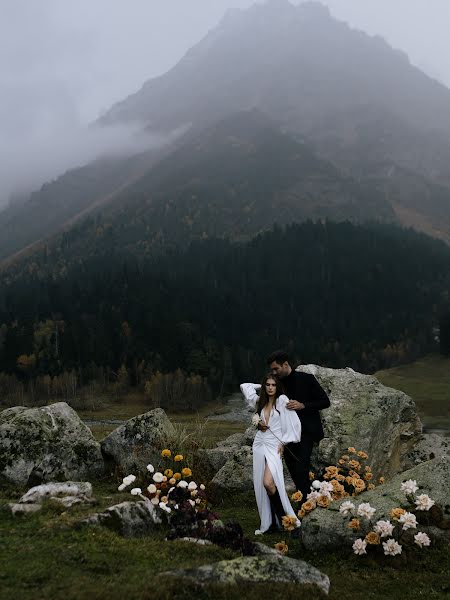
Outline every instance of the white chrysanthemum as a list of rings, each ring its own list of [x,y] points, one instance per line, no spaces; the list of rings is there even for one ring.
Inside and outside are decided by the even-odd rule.
[[[191,505],[193,507],[195,506],[195,502],[193,500],[189,499],[188,501]]]
[[[255,413],[252,417],[252,423],[254,427],[257,427],[260,422],[260,418],[259,414]]]
[[[422,532],[418,532],[414,537],[415,543],[420,547],[426,546],[430,546],[431,541],[429,537],[426,533]]]
[[[159,505],[160,508],[167,513],[169,513],[171,512],[171,508],[167,506],[165,502],[160,502]]]
[[[385,556],[394,556],[398,554],[401,554],[402,550],[402,546],[395,541],[395,540],[391,538],[385,542],[382,543],[383,548]]]
[[[203,491],[206,489],[204,484],[200,484],[200,489]]]
[[[155,494],[157,490],[156,486],[153,484],[151,484],[147,487],[147,491],[151,494]]]
[[[369,503],[363,503],[358,506],[357,511],[358,516],[364,517],[368,519],[371,519],[376,510],[375,508],[371,507]]]
[[[403,526],[403,530],[406,530],[412,528],[416,528],[417,526],[417,522],[416,517],[413,513],[407,512],[400,516],[399,521]]]
[[[196,504],[200,504],[201,503],[201,499],[200,498],[196,498],[195,501]]]
[[[355,506],[351,501],[344,501],[340,506],[339,511],[345,516],[346,516],[351,513]]]
[[[167,482],[168,479],[167,476],[163,475],[162,481],[165,482]]]
[[[321,495],[326,495],[324,496],[330,497],[331,493],[334,489],[332,484],[326,481],[320,482],[320,486],[319,491]]]
[[[417,496],[415,501],[416,507],[417,510],[426,511],[430,510],[430,509],[435,503],[429,496],[425,494],[420,494],[422,495]]]
[[[352,547],[354,551],[355,554],[360,555],[367,554],[366,550],[367,542],[360,538],[354,542]]]
[[[321,495],[319,491],[315,490],[308,494],[306,499],[316,501],[320,495]]]
[[[155,469],[153,465],[152,464],[148,464],[146,468],[147,469],[149,473],[154,473]]]
[[[130,485],[136,480],[136,476],[131,474],[123,478],[123,483],[125,486],[129,486]]]
[[[190,483],[189,481],[188,489],[191,490],[189,491],[196,490],[198,486],[197,486],[196,482],[192,481]]]
[[[142,494],[142,492],[141,488],[137,487],[132,489],[131,489],[130,493],[136,496]]]
[[[312,483],[312,488],[316,489],[320,489],[321,486],[321,482],[318,480],[314,480]]]
[[[122,491],[127,487],[126,484],[123,483],[118,486],[118,491],[120,492]]]
[[[150,500],[152,504],[156,506],[157,505],[159,504],[159,498],[156,496]]]
[[[408,495],[414,494],[419,488],[418,489],[417,482],[411,479],[406,481],[401,484],[401,491]]]
[[[188,482],[184,480],[181,480],[180,482],[179,480],[178,487],[183,488],[187,488],[188,486]]]
[[[380,520],[375,524],[374,531],[379,534],[381,538],[387,537],[391,535],[394,528],[394,526],[390,521]]]
[[[158,472],[157,472],[153,474],[153,479],[156,483],[160,483],[163,482],[163,477],[162,473]]]

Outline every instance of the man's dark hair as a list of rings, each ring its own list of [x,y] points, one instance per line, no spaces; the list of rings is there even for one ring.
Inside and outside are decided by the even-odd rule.
[[[269,365],[273,362],[275,362],[281,365],[282,364],[287,361],[290,366],[291,366],[290,356],[289,355],[286,351],[282,350],[277,350],[269,355],[267,359],[267,365]]]

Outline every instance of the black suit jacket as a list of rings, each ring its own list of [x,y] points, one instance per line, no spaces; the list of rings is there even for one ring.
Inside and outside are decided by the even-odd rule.
[[[311,438],[315,441],[319,441],[324,437],[324,433],[321,419],[319,411],[330,406],[330,401],[326,393],[312,374],[292,370],[289,376],[282,379],[282,383],[286,394],[290,400],[297,400],[305,405],[304,409],[296,411],[301,422],[302,426],[302,436],[306,436]]]

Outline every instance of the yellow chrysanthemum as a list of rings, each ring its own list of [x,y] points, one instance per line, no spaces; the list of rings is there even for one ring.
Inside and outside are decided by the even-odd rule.
[[[360,528],[360,523],[359,519],[354,518],[348,523],[348,527],[356,531],[357,530]]]
[[[182,456],[184,455],[178,454],[174,457],[174,461],[176,462],[180,462],[183,461],[184,457]]]
[[[392,519],[397,520],[399,520],[402,515],[406,513],[406,510],[402,508],[398,507],[392,509],[390,514]]]
[[[188,477],[192,476],[192,472],[190,468],[184,467],[181,472],[184,477]]]
[[[283,527],[286,531],[290,531],[294,530],[297,526],[297,521],[296,517],[287,515],[286,515],[282,517],[282,523]]]
[[[181,478],[181,473],[177,472],[175,474],[174,472],[173,478],[176,480],[180,480]]]
[[[171,451],[168,449],[163,449],[161,453],[161,455],[164,459],[165,458],[171,457]]]
[[[274,547],[277,551],[284,555],[288,553],[288,547],[284,540],[280,542],[275,544]]]
[[[171,478],[173,475],[173,471],[171,469],[167,469],[164,471],[164,475],[168,478]]]
[[[301,491],[296,491],[296,492],[292,494],[291,499],[294,502],[299,502],[303,499],[303,495]]]
[[[380,535],[372,531],[366,535],[365,540],[368,544],[372,545],[376,545],[380,544]]]

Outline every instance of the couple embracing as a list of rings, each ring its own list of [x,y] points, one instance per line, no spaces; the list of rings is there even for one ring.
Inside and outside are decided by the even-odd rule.
[[[295,485],[305,501],[310,488],[309,472],[311,455],[314,443],[320,441],[324,436],[322,424],[319,411],[330,406],[329,398],[313,375],[293,370],[288,354],[278,350],[268,357],[267,362],[271,372],[263,378],[262,384],[242,383],[240,388],[248,404],[255,408],[258,422],[258,428],[253,445],[253,477],[256,500],[261,521],[260,529],[254,533],[259,534],[275,531],[281,524],[283,516],[296,517],[286,493],[283,473],[282,456]]]

